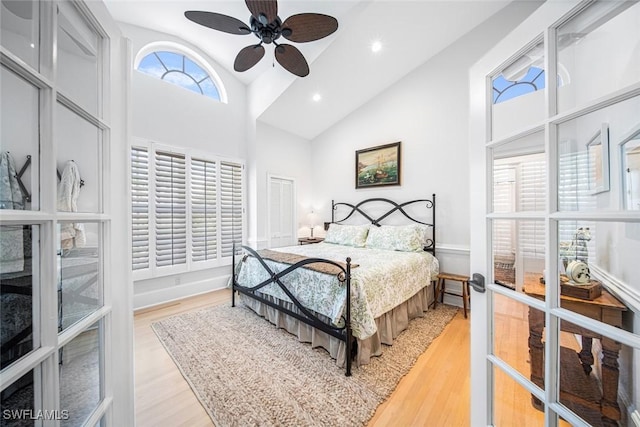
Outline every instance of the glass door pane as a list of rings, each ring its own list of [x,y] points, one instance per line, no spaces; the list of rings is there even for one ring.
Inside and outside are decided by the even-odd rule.
[[[6,48],[36,70],[39,69],[40,30],[39,21],[39,2],[34,0],[2,0],[0,3],[0,41],[2,46]]]
[[[558,53],[557,68],[562,83],[558,90],[558,108],[560,112],[581,105],[622,88],[640,81],[640,56],[637,52],[640,48],[640,3],[626,1],[594,1],[578,15],[558,28],[556,41]]]

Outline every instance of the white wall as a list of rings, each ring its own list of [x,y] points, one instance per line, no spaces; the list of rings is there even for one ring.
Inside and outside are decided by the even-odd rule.
[[[124,36],[131,39],[134,59],[140,49],[152,42],[166,41],[181,44],[196,52],[208,61],[218,74],[227,92],[228,103],[222,103],[136,71],[132,72],[132,134],[134,138],[179,147],[189,148],[236,159],[245,159],[247,155],[246,87],[231,74],[196,47],[173,36],[126,24],[120,23]],[[230,268],[221,267],[212,269],[134,282],[134,305],[136,309],[224,287],[230,272]]]
[[[436,192],[437,204],[437,253],[441,263],[441,270],[463,274],[468,273],[468,253],[469,237],[468,140],[469,100],[468,77],[469,67],[487,50],[503,37],[533,10],[534,4],[510,5],[472,31],[327,131],[312,141],[313,175],[313,202],[322,221],[331,221],[331,200],[355,202],[372,197],[384,197],[399,201],[429,197]],[[355,150],[396,142],[402,141],[401,186],[378,189],[355,189]],[[450,302],[459,304],[460,297]]]

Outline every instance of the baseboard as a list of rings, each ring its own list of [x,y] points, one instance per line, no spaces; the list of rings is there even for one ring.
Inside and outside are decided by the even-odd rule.
[[[470,256],[470,248],[467,246],[456,245],[444,244],[436,244],[436,255],[443,254],[447,254],[465,256]]]
[[[594,264],[589,264],[590,271],[594,277],[601,281],[606,288],[610,292],[618,298],[630,309],[637,315],[640,315],[640,293],[608,272]]]
[[[625,409],[626,409],[627,419],[628,421],[626,425],[636,427],[640,427],[640,413],[633,403],[632,403],[627,395],[623,391],[619,391],[619,399]]]
[[[169,303],[224,288],[227,286],[229,275],[183,284],[179,286],[175,286],[169,287],[134,295],[134,312]]]

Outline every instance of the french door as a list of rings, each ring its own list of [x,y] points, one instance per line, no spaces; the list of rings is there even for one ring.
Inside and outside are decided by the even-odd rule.
[[[471,335],[472,425],[629,425],[640,420],[639,371],[640,350],[640,276],[636,273],[640,250],[640,214],[633,180],[640,137],[640,3],[618,1],[547,2],[473,67],[470,74],[470,144],[471,226],[471,271],[486,276],[486,287],[472,293]]]
[[[127,140],[126,129],[126,50],[117,27],[102,3],[75,1],[1,1],[0,6],[0,134],[4,172],[0,224],[0,266],[2,329],[0,384],[2,426],[108,426],[133,424],[132,292],[129,273],[111,266],[127,264],[127,204],[119,200],[126,189]]]

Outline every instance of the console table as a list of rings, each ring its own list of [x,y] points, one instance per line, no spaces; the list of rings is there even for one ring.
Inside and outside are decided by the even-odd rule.
[[[602,395],[599,402],[594,402],[579,394],[573,394],[561,387],[560,399],[564,402],[573,402],[581,406],[599,410],[602,422],[605,426],[618,426],[617,421],[621,419],[621,413],[617,402],[619,373],[618,366],[618,354],[621,347],[620,343],[591,331],[565,321],[561,321],[561,330],[582,336],[582,347],[578,355],[579,360],[586,375],[590,374],[594,360],[591,348],[593,338],[600,340],[602,348],[602,356],[601,367]],[[627,310],[626,306],[603,288],[601,296],[593,300],[587,300],[561,295],[561,307],[619,328],[622,327],[622,313]],[[544,344],[542,340],[545,321],[543,312],[529,308],[529,326],[530,330],[529,345],[531,364],[531,380],[537,385],[544,389]],[[526,282],[524,292],[529,295],[544,301],[545,295],[545,286],[539,283]],[[533,398],[534,406],[541,408],[541,402]]]

